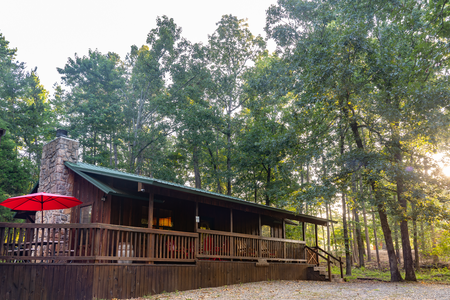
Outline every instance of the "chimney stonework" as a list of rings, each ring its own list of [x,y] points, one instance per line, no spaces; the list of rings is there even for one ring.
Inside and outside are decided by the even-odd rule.
[[[44,146],[43,147],[38,192],[41,192],[72,196],[73,192],[74,174],[64,164],[65,161],[74,162],[76,163],[78,159],[78,154],[79,142],[65,137],[58,137]],[[42,222],[40,213],[36,213],[36,223],[53,223],[53,224],[70,223],[70,215],[71,209],[63,209],[59,210],[44,211],[44,220]]]

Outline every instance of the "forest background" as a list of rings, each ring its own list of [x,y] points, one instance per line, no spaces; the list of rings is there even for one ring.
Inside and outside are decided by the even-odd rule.
[[[0,200],[28,192],[37,181],[43,145],[52,139],[56,128],[66,128],[73,139],[80,141],[81,160],[88,163],[179,183],[301,213],[316,215],[339,221],[322,230],[320,244],[330,252],[346,256],[347,274],[353,262],[362,267],[370,257],[371,249],[383,246],[388,252],[391,281],[402,280],[398,267],[404,267],[406,280],[416,280],[415,273],[422,258],[432,258],[435,263],[450,256],[449,205],[449,117],[450,94],[448,79],[450,22],[450,6],[447,0],[414,1],[410,0],[338,0],[319,1],[280,0],[266,11],[266,38],[252,35],[245,21],[225,14],[211,32],[207,43],[193,43],[183,38],[181,28],[168,16],[159,17],[155,28],[150,30],[145,45],[132,46],[126,57],[91,49],[85,57],[76,55],[58,68],[63,84],[56,86],[54,96],[41,84],[36,70],[27,71],[25,65],[15,59],[17,49],[10,48],[7,38],[0,33],[0,127],[7,130],[0,143]],[[12,221],[12,213],[0,207],[0,221]],[[272,54],[266,48],[267,39],[275,41],[277,48]],[[293,227],[288,231],[291,237],[299,236],[301,228]],[[313,234],[311,230],[307,242],[313,244]]]

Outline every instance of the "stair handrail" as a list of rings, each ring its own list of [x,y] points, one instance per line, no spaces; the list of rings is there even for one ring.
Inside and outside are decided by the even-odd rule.
[[[327,255],[332,258],[339,263],[340,268],[341,278],[345,278],[343,276],[343,269],[342,265],[343,263],[341,257],[337,258],[335,257],[331,254],[326,251],[318,246],[314,246],[313,248],[319,250],[323,252]],[[326,258],[317,251],[317,254],[325,259],[329,260],[328,261],[330,260]],[[332,262],[330,263],[335,263],[333,262]],[[328,264],[329,266],[329,263]],[[329,271],[330,273],[330,270]]]

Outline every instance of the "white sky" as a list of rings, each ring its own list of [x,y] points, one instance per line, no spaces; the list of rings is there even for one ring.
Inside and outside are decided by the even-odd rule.
[[[10,43],[10,47],[18,49],[17,60],[26,63],[28,69],[36,67],[42,84],[51,92],[53,84],[61,80],[56,68],[63,68],[69,57],[73,57],[76,52],[80,56],[86,55],[89,49],[97,49],[104,54],[110,51],[118,53],[123,59],[133,45],[141,46],[145,43],[148,32],[156,26],[156,17],[164,15],[174,19],[175,23],[183,29],[182,35],[192,42],[207,42],[207,34],[212,34],[216,28],[216,24],[220,19],[222,15],[229,14],[235,15],[240,19],[248,18],[249,28],[253,34],[265,36],[264,30],[265,22],[265,12],[271,4],[276,4],[276,0],[240,0],[217,1],[195,0],[186,1],[178,0],[155,1],[151,0],[129,0],[125,1],[109,0],[79,0],[75,1],[57,0],[0,0],[0,31]]]

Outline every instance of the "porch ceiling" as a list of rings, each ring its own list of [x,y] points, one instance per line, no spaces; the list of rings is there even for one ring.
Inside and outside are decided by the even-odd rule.
[[[119,171],[107,168],[79,162],[77,163],[65,162],[66,166],[77,174],[82,177],[107,194],[144,200],[149,200],[147,198],[119,190],[93,177],[91,174],[95,174],[117,179],[126,180],[137,184],[138,182],[152,186],[156,186],[211,198],[253,207],[263,210],[275,212],[287,219],[310,223],[321,225],[325,225],[329,222],[336,222],[322,218],[301,214],[278,208],[246,201],[238,198],[216,193],[181,185],[166,181]]]

